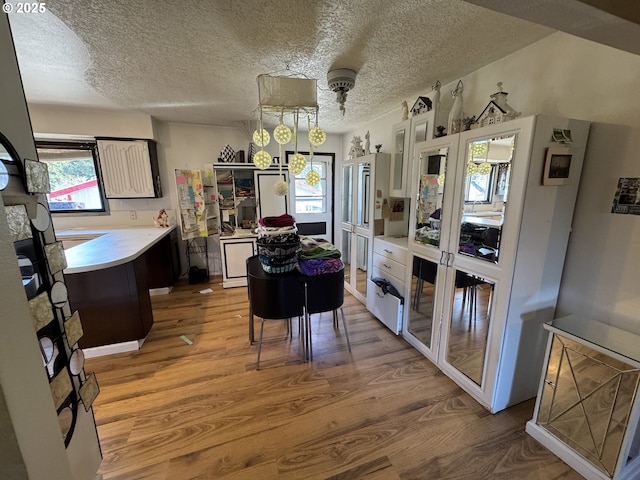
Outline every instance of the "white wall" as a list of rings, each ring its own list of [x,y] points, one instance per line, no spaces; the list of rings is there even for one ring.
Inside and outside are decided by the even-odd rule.
[[[623,176],[640,177],[640,95],[636,94],[640,70],[640,57],[562,33],[557,33],[464,77],[464,116],[479,115],[490,99],[489,95],[497,91],[497,82],[502,81],[504,90],[509,92],[508,103],[524,116],[539,113],[569,117],[596,122],[592,126],[574,218],[574,227],[569,246],[557,310],[557,316],[573,313],[592,314],[596,318],[640,329],[640,293],[637,280],[640,262],[636,249],[640,242],[640,216],[610,214],[618,178]],[[386,143],[382,151],[390,151],[391,128],[401,117],[399,109],[357,131],[347,133],[343,138],[345,155],[353,135],[363,135],[370,128],[372,143]],[[441,88],[443,108],[450,109],[452,102],[451,92],[457,80]],[[407,99],[409,106],[415,101],[415,97]],[[430,94],[426,89],[416,95]]]

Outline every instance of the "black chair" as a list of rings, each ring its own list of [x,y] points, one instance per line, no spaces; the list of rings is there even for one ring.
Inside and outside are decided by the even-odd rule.
[[[253,327],[253,316],[255,315],[261,318],[261,324],[257,357],[257,370],[259,370],[265,320],[286,320],[289,334],[291,339],[291,318],[303,316],[304,305],[304,289],[296,272],[291,272],[275,275],[266,273],[263,269],[257,255],[247,258],[247,275],[248,285],[250,328],[250,338]],[[303,360],[306,355],[303,350]]]
[[[304,277],[303,281],[305,290],[306,300],[306,332],[305,339],[309,361],[313,356],[311,336],[311,315],[317,313],[332,311],[333,315],[334,327],[338,329],[338,317],[337,313],[339,309],[349,351],[351,351],[351,346],[346,322],[342,306],[344,302],[344,269],[337,272],[329,273],[313,276]]]

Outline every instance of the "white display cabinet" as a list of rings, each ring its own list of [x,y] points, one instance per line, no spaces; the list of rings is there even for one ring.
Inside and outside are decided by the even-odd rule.
[[[246,286],[246,259],[257,252],[256,242],[257,238],[255,231],[259,217],[276,216],[288,213],[287,195],[281,196],[275,194],[274,187],[279,180],[288,181],[288,172],[280,174],[276,166],[261,171],[252,164],[233,163],[205,164],[204,180],[214,188],[209,197],[215,197],[210,214],[218,226],[221,268],[223,277],[223,288]],[[204,187],[207,192],[209,187]]]
[[[387,192],[390,155],[385,153],[377,153],[344,160],[342,167],[342,191],[340,248],[342,252],[342,259],[345,265],[345,288],[360,301],[366,305],[367,291],[367,278],[371,268],[373,241],[377,225],[379,230],[383,224],[382,213],[382,200]],[[380,190],[380,197],[376,194]]]
[[[413,181],[405,297],[410,307],[405,308],[403,336],[479,402],[493,413],[536,395],[538,373],[543,362],[545,334],[542,324],[552,319],[556,304],[589,128],[588,122],[545,116],[533,116],[417,143],[414,148]],[[543,173],[548,154],[559,145],[552,140],[555,128],[570,130],[574,142],[568,145],[570,165],[561,175],[567,174],[562,185],[543,185]]]

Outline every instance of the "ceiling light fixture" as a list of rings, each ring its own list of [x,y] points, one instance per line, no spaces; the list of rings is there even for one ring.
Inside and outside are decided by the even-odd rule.
[[[258,76],[259,111],[260,119],[257,129],[253,135],[254,142],[262,148],[269,143],[270,137],[264,128],[262,120],[263,114],[276,114],[279,118],[279,122],[273,132],[273,138],[279,145],[280,160],[278,168],[282,179],[275,184],[276,195],[286,195],[287,187],[282,170],[283,159],[282,154],[282,146],[293,140],[295,153],[289,163],[288,167],[291,174],[296,175],[300,174],[306,167],[306,159],[297,150],[298,121],[300,114],[306,115],[310,126],[310,118],[315,116],[315,125],[314,129],[309,128],[309,142],[312,147],[320,145],[326,140],[326,134],[318,125],[317,81],[300,74],[293,74],[287,67],[285,76],[277,76],[266,74]],[[258,168],[265,169],[271,165],[271,157],[262,149],[254,155],[254,163]],[[293,134],[289,127],[283,123],[285,114],[291,114],[293,118]],[[314,180],[313,175],[309,180]]]
[[[345,103],[347,98],[347,94],[355,85],[356,72],[350,69],[342,68],[340,69],[332,70],[328,72],[327,77],[328,86],[337,96],[336,100],[340,105],[340,110],[344,117],[345,111]]]

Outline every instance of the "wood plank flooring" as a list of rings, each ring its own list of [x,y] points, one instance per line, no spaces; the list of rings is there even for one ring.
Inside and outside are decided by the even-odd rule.
[[[578,479],[582,478],[523,431],[534,410],[531,400],[493,416],[486,411],[401,338],[394,335],[368,313],[365,306],[346,293],[344,306],[353,352],[348,352],[342,330],[334,330],[331,313],[313,317],[313,362],[302,364],[295,320],[293,341],[287,340],[284,321],[266,321],[260,372],[255,370],[257,346],[248,344],[247,288],[223,289],[218,279],[208,284],[179,284],[170,295],[152,297],[155,324],[140,351],[86,360],[86,372],[95,371],[102,391],[93,406],[104,458],[99,472],[105,480],[304,479],[332,480],[455,479]],[[209,294],[197,293],[208,286],[214,290]],[[181,334],[193,341],[192,346],[182,341]]]

